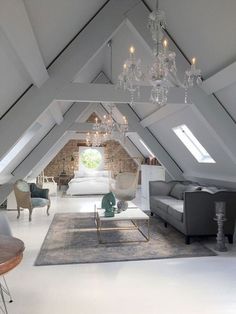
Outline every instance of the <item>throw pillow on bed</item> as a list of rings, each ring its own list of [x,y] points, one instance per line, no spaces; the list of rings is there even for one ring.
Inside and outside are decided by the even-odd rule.
[[[180,200],[184,199],[183,198],[183,194],[185,191],[187,187],[187,186],[180,183],[176,183],[170,192],[170,196],[171,196]]]

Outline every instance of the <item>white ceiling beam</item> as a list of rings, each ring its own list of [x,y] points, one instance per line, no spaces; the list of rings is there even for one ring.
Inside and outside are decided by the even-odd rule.
[[[149,130],[145,128],[141,125],[140,120],[131,107],[126,105],[127,104],[117,104],[117,107],[120,112],[128,118],[129,123],[139,136],[150,149],[165,168],[172,178],[177,180],[178,179],[182,180],[183,178],[182,171],[171,157],[163,147],[157,140],[150,132]]]
[[[93,125],[95,124],[91,123],[83,122],[84,123],[78,122],[76,122],[72,124],[68,129],[68,131],[79,132],[85,133],[90,131],[94,131],[93,129]],[[134,128],[133,130],[132,125],[129,125],[129,132],[134,132]]]
[[[80,103],[80,106],[76,106],[74,103],[72,106],[67,112],[61,125],[56,125],[47,135],[33,150],[20,164],[12,173],[14,176],[14,180],[21,178],[23,178],[28,174],[29,170],[34,168],[35,166],[44,156],[60,139],[63,136],[70,126],[86,108],[87,103]]]
[[[221,147],[235,163],[236,163],[236,145],[235,147],[236,129],[235,124],[231,118],[226,112],[225,110],[219,103],[212,95],[208,95],[201,89],[197,87],[189,89],[189,97],[193,101],[192,109],[196,111],[205,122],[211,129],[217,139],[220,144],[221,142]]]
[[[202,85],[201,86],[204,91],[209,95],[212,94],[229,86],[236,82],[236,62],[235,62],[230,65],[226,67],[209,78],[203,81]]]
[[[200,87],[195,87],[189,89],[188,93],[191,104],[192,102],[192,107],[196,109],[214,133],[218,141],[222,142],[221,149],[225,151],[232,159],[236,157],[236,144],[235,146],[236,130],[235,123],[224,109],[220,103],[211,95],[208,96]],[[127,13],[127,18],[132,25],[133,29],[135,29],[139,34],[144,42],[150,47],[152,47],[153,42],[151,37],[146,26],[147,19],[150,12],[141,1],[134,9]],[[178,64],[178,69],[180,74],[183,74],[186,69],[189,65],[185,58],[179,50],[170,39],[170,47],[175,51]]]
[[[92,130],[93,128],[93,123],[81,122],[76,122],[72,124],[68,129],[68,131],[79,132],[85,133]]]
[[[48,72],[47,71],[40,51],[29,19],[23,2],[22,0],[0,0],[0,25],[11,45],[15,51],[20,60],[23,64],[32,81],[37,87],[41,87],[44,82],[49,78]]]
[[[58,153],[65,145],[69,140],[70,139],[70,135],[69,132],[66,132],[60,139],[60,140],[51,147],[45,154],[42,158],[26,176],[28,177],[26,178],[31,178],[33,179],[37,177],[46,167],[50,162]]]
[[[21,136],[49,106],[56,98],[58,91],[62,89],[64,85],[73,80],[77,73],[105,46],[107,42],[119,28],[125,18],[126,12],[132,8],[140,0],[110,0],[107,4],[94,18],[80,34],[76,38],[73,42],[60,56],[50,68],[49,72],[53,73],[40,89],[34,87],[29,90],[8,113],[1,121],[0,126],[0,132],[1,136],[0,145],[0,159],[10,148],[14,146]],[[13,130],[12,127],[15,123],[17,117],[17,129]],[[9,19],[10,14],[7,18]]]
[[[13,188],[13,184],[11,183],[7,184],[0,185],[0,205],[5,201],[8,195],[9,195]]]
[[[80,118],[78,122],[86,122],[91,115],[94,111],[95,110],[94,107],[95,107],[94,104],[89,104],[84,111]]]
[[[106,103],[130,103],[131,99],[130,92],[119,89],[114,85],[106,84],[92,84],[71,82],[62,89],[56,96],[56,100],[60,101],[77,102],[87,102],[96,103],[101,102]],[[168,103],[171,104],[173,103],[176,104],[184,103],[185,96],[185,92],[183,88],[174,87],[170,87],[168,95]],[[140,104],[146,104],[150,102],[151,86],[140,86],[140,97],[134,96],[134,102]]]
[[[141,121],[141,125],[144,127],[148,127],[157,122],[170,116],[171,115],[178,113],[186,108],[187,108],[188,104],[167,104],[167,105],[159,109],[146,117]]]
[[[57,101],[53,101],[53,102],[50,106],[49,110],[51,114],[51,115],[55,122],[59,125],[63,122],[63,117],[61,109],[59,103]]]

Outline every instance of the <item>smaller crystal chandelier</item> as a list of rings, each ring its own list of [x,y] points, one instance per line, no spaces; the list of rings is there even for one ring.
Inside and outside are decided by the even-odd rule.
[[[114,134],[112,133],[117,132],[118,132],[123,135],[122,136],[124,140],[126,133],[127,131],[128,133],[128,121],[126,117],[124,116],[121,118],[123,119],[122,123],[119,123],[114,120],[114,113],[115,105],[111,104],[108,105],[109,109],[108,114],[104,115],[100,122],[96,116],[92,129],[94,130],[92,132],[88,132],[86,135],[86,142],[87,146],[100,146],[105,142],[112,139]]]
[[[103,116],[101,122],[99,122],[97,117],[95,118],[95,122],[93,125],[93,130],[102,134],[102,133],[106,135],[106,139],[112,137],[114,131],[118,131],[119,132],[125,137],[125,135],[128,130],[128,121],[126,117],[124,115],[122,123],[119,123],[114,120],[114,110],[115,106],[112,104],[110,104],[109,107],[109,113]]]
[[[108,140],[109,140],[109,137],[107,133],[102,133],[98,131],[94,132],[88,132],[86,135],[86,144],[87,146],[98,147],[102,145],[102,144]]]
[[[176,61],[175,60],[176,56],[175,52],[169,50],[167,41],[164,37],[164,33],[163,32],[166,27],[166,19],[165,12],[158,9],[158,0],[156,0],[156,9],[149,15],[148,26],[154,43],[152,52],[154,61],[150,68],[145,75],[141,68],[141,60],[136,60],[135,53],[135,48],[131,45],[129,52],[130,52],[129,57],[124,63],[122,72],[118,78],[118,86],[130,92],[131,98],[130,106],[134,105],[134,96],[136,93],[138,98],[140,94],[139,84],[140,86],[142,82],[152,86],[150,101],[160,108],[167,104],[169,87],[174,83],[175,86],[185,88],[185,102],[187,102],[187,92],[188,88],[201,83],[201,71],[196,68],[196,58],[192,58],[192,63],[189,69],[185,71],[185,75],[183,83],[180,82],[177,73]]]

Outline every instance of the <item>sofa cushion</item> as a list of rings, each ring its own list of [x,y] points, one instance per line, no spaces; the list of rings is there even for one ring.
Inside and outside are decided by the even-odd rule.
[[[180,183],[176,183],[170,192],[170,196],[171,196],[177,199],[182,200],[183,198],[183,194],[185,191],[187,187],[187,185],[184,185]]]
[[[169,199],[173,199],[172,197],[168,196],[151,196],[150,198],[150,202],[151,208],[158,208],[164,210],[166,212],[167,212],[168,204],[164,204],[166,203],[164,201]]]
[[[180,201],[177,203],[173,204],[173,205],[168,207],[167,212],[177,220],[183,222],[183,213],[184,203]]]
[[[156,207],[165,211],[166,212],[168,211],[168,207],[170,206],[181,205],[183,206],[183,200],[178,200],[172,197],[168,196],[153,196],[155,197],[151,197],[151,205],[155,205],[153,206]]]

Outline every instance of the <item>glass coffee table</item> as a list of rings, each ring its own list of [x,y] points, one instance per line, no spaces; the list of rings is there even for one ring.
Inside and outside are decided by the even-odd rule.
[[[99,243],[115,243],[120,242],[124,243],[125,242],[148,242],[150,238],[150,233],[149,216],[145,213],[138,207],[130,207],[126,210],[115,214],[114,217],[105,217],[105,210],[97,208],[95,215],[95,220],[97,228],[97,234]],[[118,231],[121,230],[138,230],[143,237],[143,241],[139,240],[125,241],[103,241],[102,236],[102,232],[113,231]],[[115,222],[119,221],[131,222],[130,226],[118,227],[108,226],[108,223]],[[147,225],[147,233],[144,233],[140,228],[140,223],[143,223]]]

